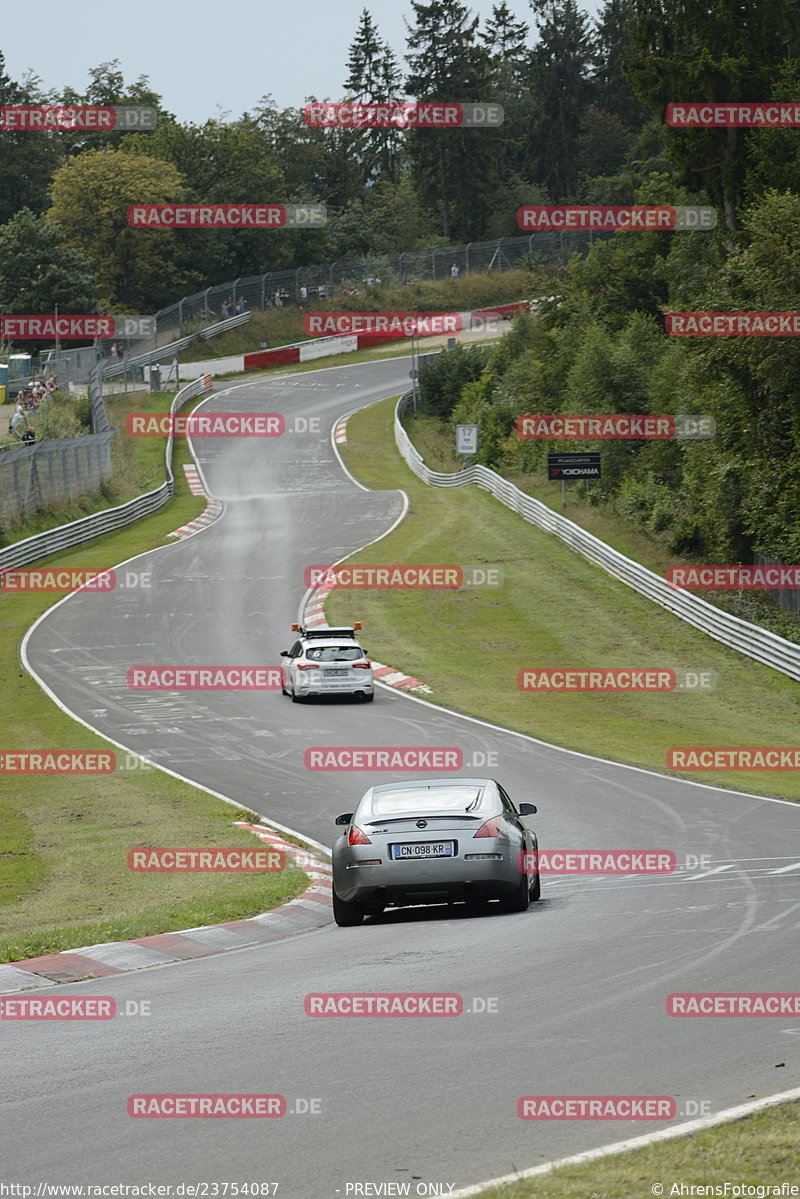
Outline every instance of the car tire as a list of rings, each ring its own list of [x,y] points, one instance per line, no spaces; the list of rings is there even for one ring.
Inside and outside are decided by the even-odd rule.
[[[360,693],[360,697],[363,702],[372,702],[374,698],[374,692],[369,694],[365,693]]]
[[[334,920],[339,927],[351,927],[361,925],[365,915],[365,908],[359,903],[340,900],[334,889],[332,893]]]
[[[299,703],[303,702],[302,697],[298,696],[293,686],[291,692],[289,692],[291,699],[293,703]]]
[[[528,909],[530,901],[530,885],[528,876],[525,873],[521,878],[519,884],[510,895],[503,895],[500,899],[500,906],[502,911],[508,913],[519,912],[523,912]]]
[[[539,900],[541,896],[541,879],[539,874],[537,873],[533,887],[530,892],[530,901],[535,902]]]

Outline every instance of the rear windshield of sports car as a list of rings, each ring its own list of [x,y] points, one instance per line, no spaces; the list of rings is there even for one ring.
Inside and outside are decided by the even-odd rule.
[[[474,811],[482,797],[483,789],[474,787],[464,788],[437,788],[405,792],[399,789],[385,792],[375,791],[372,798],[372,811],[375,816],[383,816],[391,813],[408,811],[410,813],[457,812]]]

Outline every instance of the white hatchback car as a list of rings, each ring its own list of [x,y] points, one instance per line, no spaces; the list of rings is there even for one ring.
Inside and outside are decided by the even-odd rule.
[[[374,683],[372,665],[355,635],[360,626],[310,629],[292,625],[300,635],[290,650],[281,651],[285,660],[282,691],[296,703],[312,696],[339,694],[350,694],[366,702],[374,699]]]

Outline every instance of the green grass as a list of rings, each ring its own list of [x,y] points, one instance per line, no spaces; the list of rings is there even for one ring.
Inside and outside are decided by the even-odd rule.
[[[255,836],[232,826],[237,810],[195,788],[155,770],[107,775],[4,775],[0,808],[0,961],[16,960],[80,946],[250,916],[288,900],[304,889],[307,876],[294,868],[278,874],[133,874],[127,870],[127,849],[147,845],[258,847]],[[60,749],[109,751],[109,744],[61,712],[22,668],[18,650],[26,629],[60,596],[0,592],[0,689],[6,701],[2,748],[6,751]],[[176,498],[153,515],[121,531],[35,564],[99,571],[150,548],[171,542],[166,535],[198,514],[206,501],[189,493],[179,462],[189,457],[185,439],[175,441]],[[154,487],[163,479],[164,440],[134,438],[138,468]],[[167,397],[155,397],[154,406],[163,409]]]
[[[559,268],[553,267],[530,271],[519,269],[513,271],[476,273],[408,286],[361,287],[361,295],[354,297],[337,297],[326,302],[308,301],[305,310],[310,312],[345,311],[464,311],[494,304],[505,303],[552,290],[552,278]],[[303,328],[304,309],[295,305],[279,309],[253,310],[250,322],[206,341],[196,340],[179,355],[181,362],[188,363],[258,351],[265,340],[269,349],[309,339]]]
[[[506,581],[498,590],[335,591],[325,610],[332,625],[362,619],[367,650],[377,659],[417,677],[433,689],[432,701],[565,747],[666,773],[666,752],[670,746],[790,746],[797,742],[800,690],[794,681],[722,646],[611,578],[553,537],[538,530],[475,486],[449,489],[428,488],[411,473],[395,449],[392,431],[394,399],[364,409],[349,420],[344,456],[355,477],[372,489],[403,488],[411,499],[408,516],[389,536],[354,556],[350,562],[476,564],[502,567]],[[526,667],[621,667],[700,668],[717,672],[717,690],[702,694],[524,693],[517,688],[517,672]],[[796,800],[800,799],[798,774],[784,771],[700,772],[693,776],[708,783]]]
[[[72,499],[44,507],[23,520],[9,521],[0,531],[0,547],[12,544],[41,532],[118,505],[160,485],[164,480],[164,441],[159,438],[129,437],[126,432],[126,417],[133,412],[167,412],[175,392],[151,394],[143,391],[106,398],[109,423],[118,430],[111,442],[112,475],[99,491],[85,493]],[[192,461],[185,439],[176,439],[173,455],[173,472],[182,474],[182,463]],[[191,496],[194,507],[200,512],[205,504]]]
[[[595,504],[587,501],[584,483],[567,483],[564,516],[634,561],[663,576],[671,565],[692,564],[690,560],[668,549],[663,541],[649,534],[645,528],[616,514],[610,502]],[[780,609],[767,593],[756,591],[709,591],[698,592],[704,599],[720,608],[754,624],[760,625],[789,640],[800,642],[800,621],[793,615]],[[430,469],[447,472],[458,471],[462,461],[454,452],[455,426],[425,414],[406,417],[403,424]],[[525,473],[500,467],[497,472],[521,490],[557,512],[562,513],[562,489],[559,483],[548,480],[543,472]]]
[[[562,1167],[549,1174],[482,1191],[480,1199],[629,1199],[660,1194],[670,1196],[673,1185],[722,1186],[725,1182],[755,1187],[797,1182],[797,1152],[800,1103],[787,1103],[724,1125],[690,1135],[578,1166]],[[608,1142],[635,1135],[627,1125],[624,1131],[611,1124]],[[530,1122],[531,1144],[536,1141],[537,1123]],[[767,1193],[756,1189],[748,1193],[755,1195]],[[664,1190],[654,1193],[653,1186],[661,1186]]]

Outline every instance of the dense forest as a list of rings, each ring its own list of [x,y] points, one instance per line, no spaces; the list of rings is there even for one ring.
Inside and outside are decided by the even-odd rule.
[[[342,98],[372,102],[405,97],[502,103],[506,121],[499,130],[358,130],[309,127],[298,108],[278,109],[269,96],[240,117],[185,125],[165,111],[147,76],[126,83],[116,61],[97,66],[86,89],[54,95],[34,76],[13,82],[0,64],[0,104],[67,103],[154,105],[160,118],[154,132],[0,133],[4,186],[0,206],[0,307],[6,312],[92,311],[95,307],[150,312],[188,292],[235,277],[357,255],[389,253],[517,234],[516,212],[521,203],[694,203],[714,205],[720,217],[715,231],[616,233],[553,273],[552,298],[495,351],[456,354],[441,411],[448,418],[481,422],[481,460],[522,469],[540,469],[546,449],[578,447],[516,441],[513,421],[520,412],[710,413],[717,421],[717,437],[707,442],[612,442],[604,445],[604,480],[595,493],[682,553],[738,561],[756,552],[800,562],[800,416],[797,339],[789,337],[669,338],[663,316],[673,310],[800,310],[800,129],[674,129],[665,124],[666,106],[674,101],[800,101],[800,0],[685,3],[681,0],[607,0],[594,20],[572,0],[531,0],[531,24],[517,20],[502,2],[483,23],[459,0],[412,0],[403,55],[388,45],[367,9],[360,17],[342,73]],[[325,229],[269,232],[131,230],[125,222],[128,203],[182,201],[320,201],[329,207]]]
[[[151,105],[159,111],[157,128],[146,133],[0,131],[4,184],[0,205],[0,301],[5,311],[50,311],[55,299],[63,311],[84,311],[92,303],[150,313],[186,294],[235,277],[355,256],[393,253],[518,234],[516,211],[525,202],[628,199],[642,176],[668,171],[660,123],[635,96],[621,68],[631,48],[629,0],[608,0],[595,23],[571,0],[533,0],[531,25],[515,20],[503,1],[483,23],[459,0],[413,0],[403,60],[383,39],[369,11],[362,12],[342,73],[342,99],[370,102],[411,98],[500,103],[506,116],[501,129],[348,129],[308,127],[301,107],[279,109],[269,96],[236,119],[209,119],[202,125],[180,123],[167,111],[146,75],[127,83],[116,60],[93,69],[86,89],[48,93],[38,78],[9,79],[0,56],[0,105],[51,103]],[[319,231],[146,231],[127,228],[126,208],[130,204],[178,201],[317,201],[328,205],[329,225]],[[43,275],[28,269],[38,259],[49,263]]]

